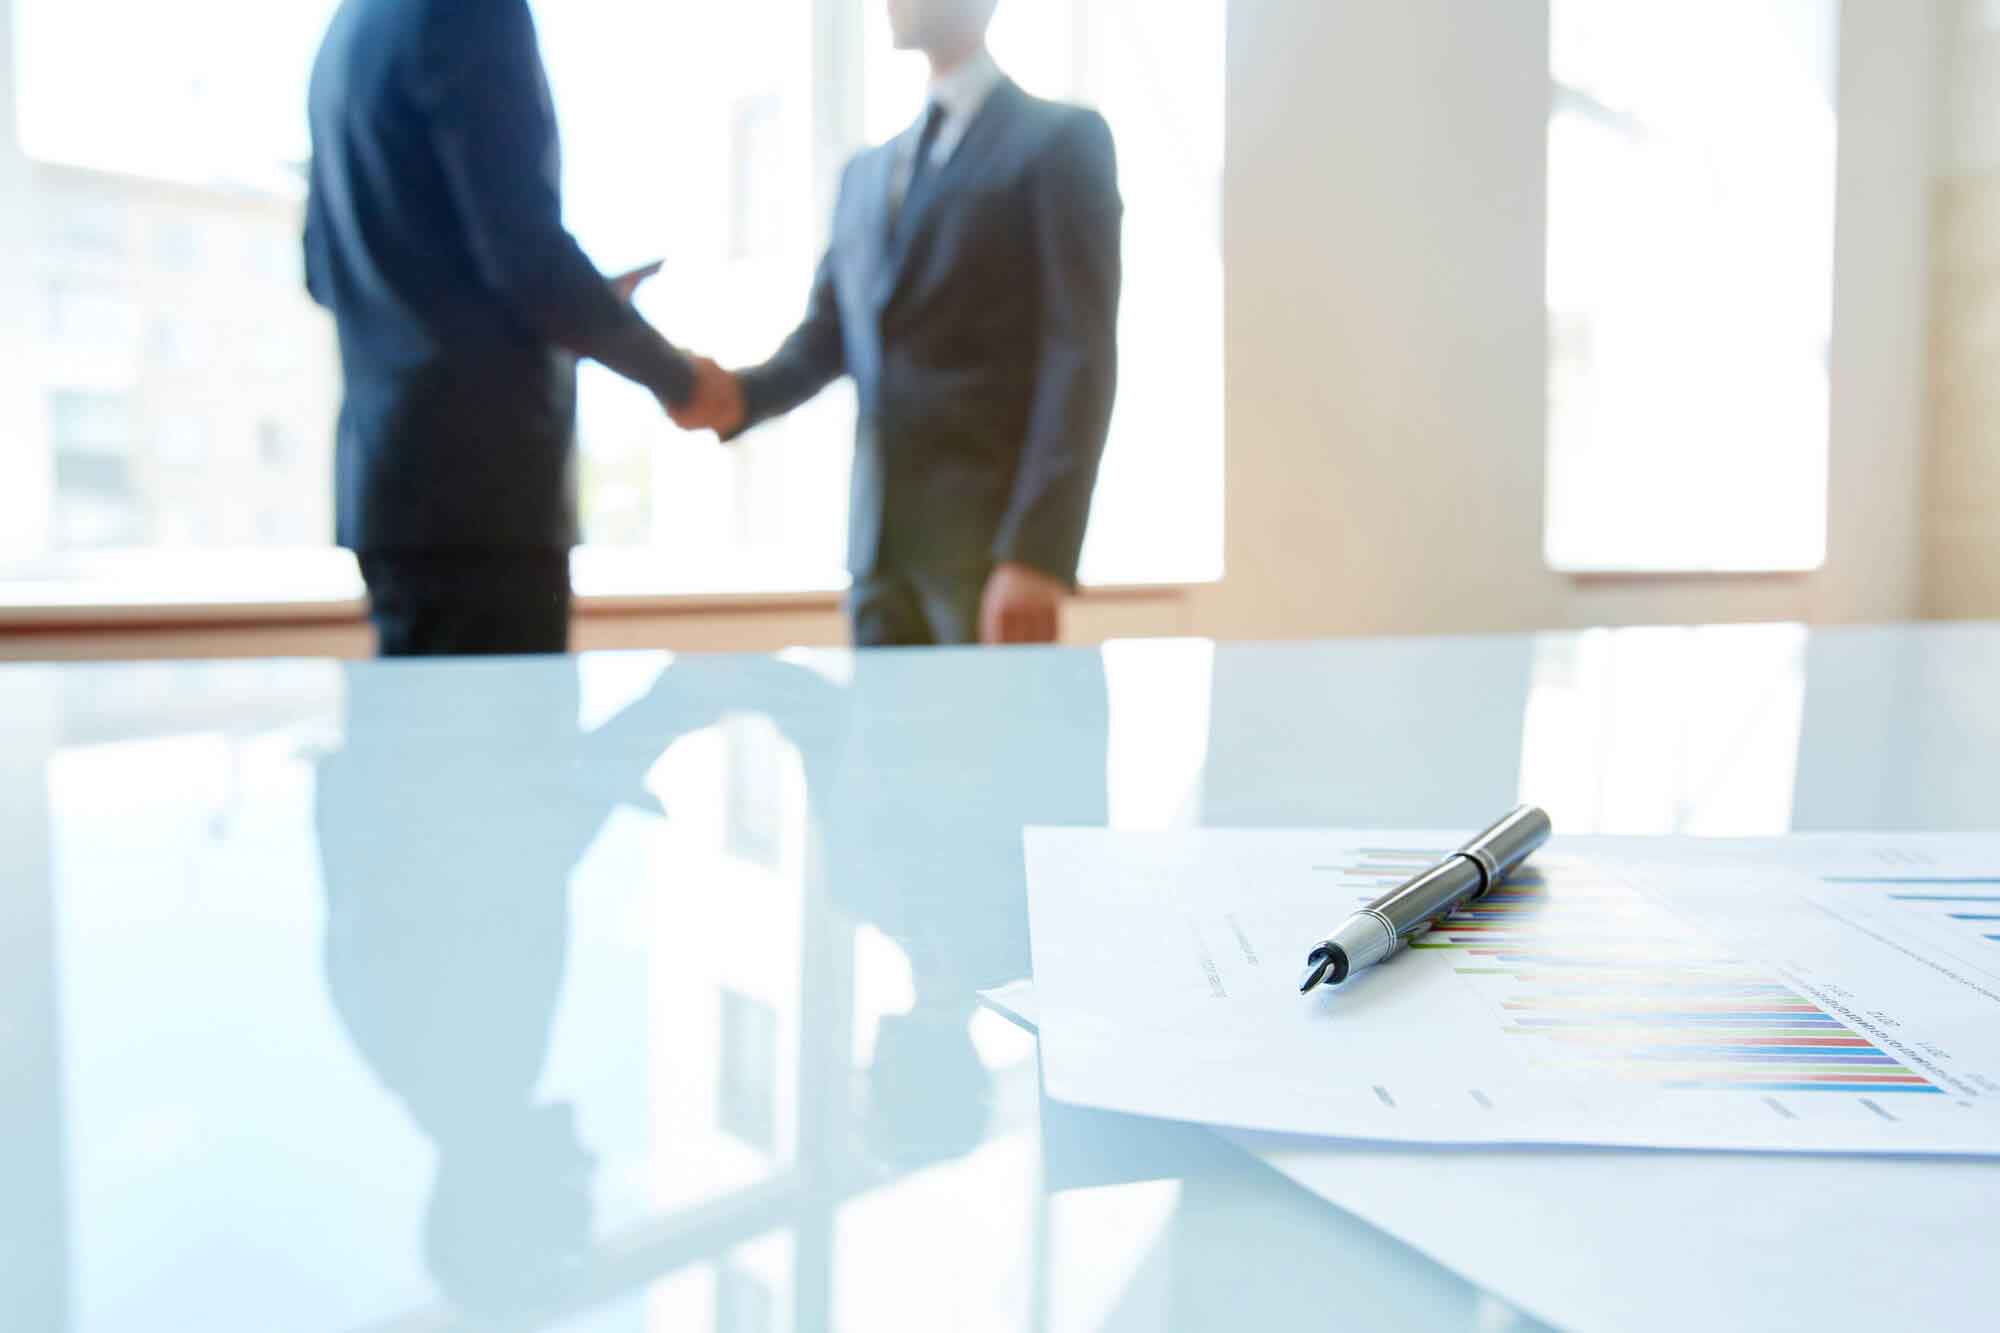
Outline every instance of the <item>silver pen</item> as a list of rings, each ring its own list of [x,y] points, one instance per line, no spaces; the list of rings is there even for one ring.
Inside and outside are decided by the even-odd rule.
[[[1336,931],[1313,947],[1300,983],[1301,995],[1323,984],[1338,985],[1356,973],[1383,960],[1458,909],[1486,894],[1547,840],[1553,828],[1547,815],[1538,808],[1522,805],[1444,859],[1351,915]]]

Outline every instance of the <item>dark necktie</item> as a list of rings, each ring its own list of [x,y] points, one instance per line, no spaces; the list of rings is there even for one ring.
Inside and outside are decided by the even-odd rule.
[[[942,103],[932,102],[926,112],[907,183],[903,192],[893,225],[899,228],[903,219],[910,214],[912,204],[916,201],[919,189],[929,173],[934,150],[948,113]]]

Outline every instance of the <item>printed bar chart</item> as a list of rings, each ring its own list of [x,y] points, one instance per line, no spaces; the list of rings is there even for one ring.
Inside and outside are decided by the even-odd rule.
[[[1449,854],[1455,835],[1215,830],[1151,834],[1033,828],[1025,839],[1045,1092],[1059,1102],[1285,1134],[1426,1144],[1573,1144],[1737,1151],[2000,1155],[2000,956],[1982,934],[2000,934],[2000,904],[1919,899],[2000,896],[2000,883],[1827,885],[1826,874],[1985,875],[1962,862],[1868,865],[1843,843],[1832,861],[1813,840],[1574,839],[1553,843],[1486,895],[1434,920],[1401,951],[1340,984],[1301,996],[1292,963],[1347,915]],[[1104,965],[1103,939],[1153,960],[1144,987]]]
[[[1531,869],[1441,922],[1411,948],[1458,951],[1467,960],[1452,971],[1489,991],[1504,1017],[1503,1032],[1535,1047],[1530,1062],[1553,1069],[1639,1080],[1670,1090],[1771,1093],[1944,1094],[1942,1089],[1799,992],[1745,962],[1711,953],[1686,936],[1680,922],[1621,891],[1570,881],[1563,885],[1562,912],[1552,919],[1548,880],[1542,870]],[[1395,878],[1433,861],[1439,853],[1412,849],[1369,849],[1350,864],[1331,868],[1358,886]],[[1897,893],[1901,900],[1989,903],[1993,922],[2000,923],[2000,880],[1992,894]]]
[[[1877,901],[1901,913],[1920,919],[1929,929],[1945,937],[1953,937],[1982,953],[2000,944],[2000,876],[1902,875],[1827,875],[1820,878],[1826,886],[1874,894]]]

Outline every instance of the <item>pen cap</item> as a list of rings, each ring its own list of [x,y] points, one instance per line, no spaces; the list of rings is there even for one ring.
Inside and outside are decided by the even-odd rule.
[[[1551,837],[1552,825],[1547,814],[1537,807],[1521,806],[1469,841],[1460,851],[1480,866],[1486,880],[1482,893],[1489,890]]]

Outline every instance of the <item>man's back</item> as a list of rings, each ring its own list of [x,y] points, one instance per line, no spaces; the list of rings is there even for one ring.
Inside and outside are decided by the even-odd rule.
[[[686,398],[692,378],[687,364],[604,280],[562,225],[556,126],[527,0],[346,0],[330,25],[311,81],[310,114],[314,149],[305,243],[308,286],[338,320],[346,388],[336,456],[339,541],[356,550],[565,548],[575,539],[573,448],[576,355],[593,357],[672,402]]]
[[[451,0],[347,0],[332,22],[311,77],[310,114],[315,150],[307,237],[308,273],[314,296],[340,316],[347,352],[360,354],[350,369],[376,373],[417,370],[436,358],[533,354],[539,343],[509,315],[478,269],[469,234],[433,142],[429,42]],[[484,35],[495,41],[512,36],[504,23],[491,22]],[[551,127],[541,136],[554,143],[545,91],[539,116]],[[495,19],[515,0],[492,0]]]

